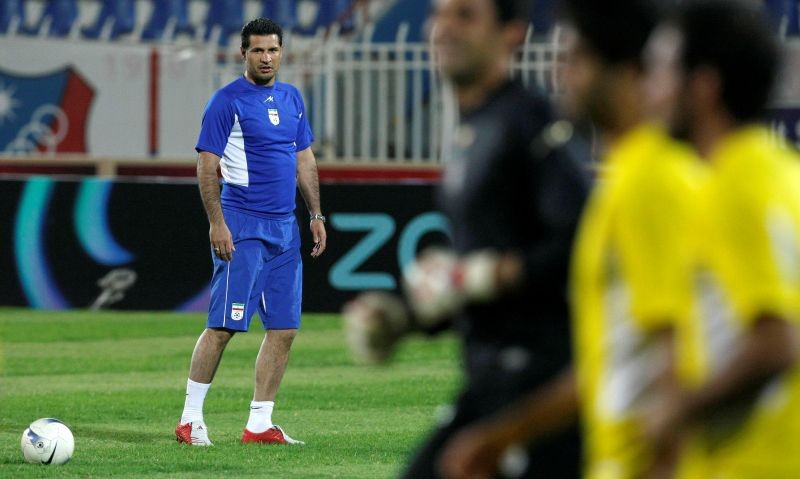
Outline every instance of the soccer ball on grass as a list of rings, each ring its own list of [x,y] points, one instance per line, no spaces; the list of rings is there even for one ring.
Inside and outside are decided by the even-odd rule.
[[[23,432],[21,439],[21,445],[23,456],[28,463],[51,465],[61,465],[69,461],[74,451],[74,440],[72,432],[64,423],[57,419],[49,418],[43,418],[35,421]]]

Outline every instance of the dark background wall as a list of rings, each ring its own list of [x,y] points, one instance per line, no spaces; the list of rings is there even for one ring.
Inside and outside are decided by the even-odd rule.
[[[54,180],[48,177],[32,177],[25,179],[0,181],[0,240],[5,247],[0,255],[0,306],[28,306],[48,309],[87,308],[94,304],[105,289],[97,282],[111,273],[118,282],[134,273],[137,281],[123,292],[124,296],[104,307],[129,310],[179,310],[202,311],[207,308],[211,261],[207,235],[208,225],[195,185],[191,182],[163,183],[117,182],[95,178]],[[304,272],[304,311],[336,311],[360,289],[398,289],[402,262],[406,264],[421,247],[447,242],[447,221],[432,209],[433,186],[429,184],[326,184],[321,187],[328,223],[328,251],[315,261],[309,255],[312,246],[304,204],[298,199],[298,216],[303,234]]]

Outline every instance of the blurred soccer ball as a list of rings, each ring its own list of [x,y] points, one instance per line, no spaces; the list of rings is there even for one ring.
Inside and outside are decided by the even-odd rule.
[[[392,293],[374,291],[361,294],[353,300],[345,305],[343,312],[345,323],[345,335],[352,354],[357,361],[368,364],[375,364],[382,363],[388,360],[394,350],[396,343],[410,330],[408,310],[401,299]]]
[[[49,418],[43,418],[35,421],[23,432],[21,439],[21,445],[23,456],[28,463],[51,465],[61,465],[69,461],[74,451],[74,440],[72,432],[65,424],[57,419]]]

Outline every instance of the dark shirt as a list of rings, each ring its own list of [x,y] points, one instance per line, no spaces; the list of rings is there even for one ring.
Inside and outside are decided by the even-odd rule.
[[[589,188],[587,169],[579,157],[583,152],[576,140],[554,146],[545,139],[555,118],[546,99],[528,91],[518,83],[509,82],[493,93],[484,105],[472,111],[464,112],[454,139],[453,158],[445,158],[443,182],[438,195],[438,206],[452,221],[454,250],[460,255],[487,249],[518,254],[525,259],[525,281],[521,288],[490,303],[469,305],[454,323],[466,342],[468,362],[481,362],[480,352],[518,346],[526,349],[540,373],[549,377],[570,362],[570,323],[567,302],[567,278],[574,235]],[[481,364],[468,365],[468,371]]]

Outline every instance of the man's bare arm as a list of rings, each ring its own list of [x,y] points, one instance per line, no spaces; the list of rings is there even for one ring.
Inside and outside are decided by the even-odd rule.
[[[320,195],[318,170],[316,160],[310,147],[297,153],[297,177],[298,187],[303,197],[310,215],[317,215],[322,213]],[[327,237],[323,221],[311,219],[310,227],[315,245],[311,254],[313,257],[317,257],[323,253],[326,247]]]
[[[762,314],[740,341],[730,362],[702,386],[694,390],[682,390],[674,387],[648,416],[647,437],[655,447],[658,454],[668,456],[675,450],[676,442],[684,428],[694,422],[699,421],[725,403],[740,396],[757,391],[770,381],[794,365],[797,359],[797,349],[795,333],[792,325],[782,317],[766,314]]]
[[[681,405],[683,409],[681,416],[687,421],[703,416],[717,406],[740,395],[757,390],[795,364],[798,358],[796,334],[792,325],[784,318],[768,314],[762,314],[742,339],[734,357],[728,365],[699,390],[689,393]]]
[[[298,186],[306,204],[308,210],[310,214],[321,214],[318,170],[316,160],[310,147],[297,153],[297,174]]]
[[[570,368],[554,379],[491,417],[463,429],[446,444],[438,464],[443,476],[448,479],[469,479],[483,477],[494,477],[499,467],[499,461],[506,450],[512,445],[529,443],[562,430],[577,421],[579,407],[576,380],[573,370]]]
[[[225,222],[221,206],[220,189],[217,171],[221,158],[209,152],[203,151],[198,155],[197,172],[198,184],[201,198],[209,221],[209,235],[210,243],[216,254],[225,261],[231,261],[234,248],[231,234]]]

